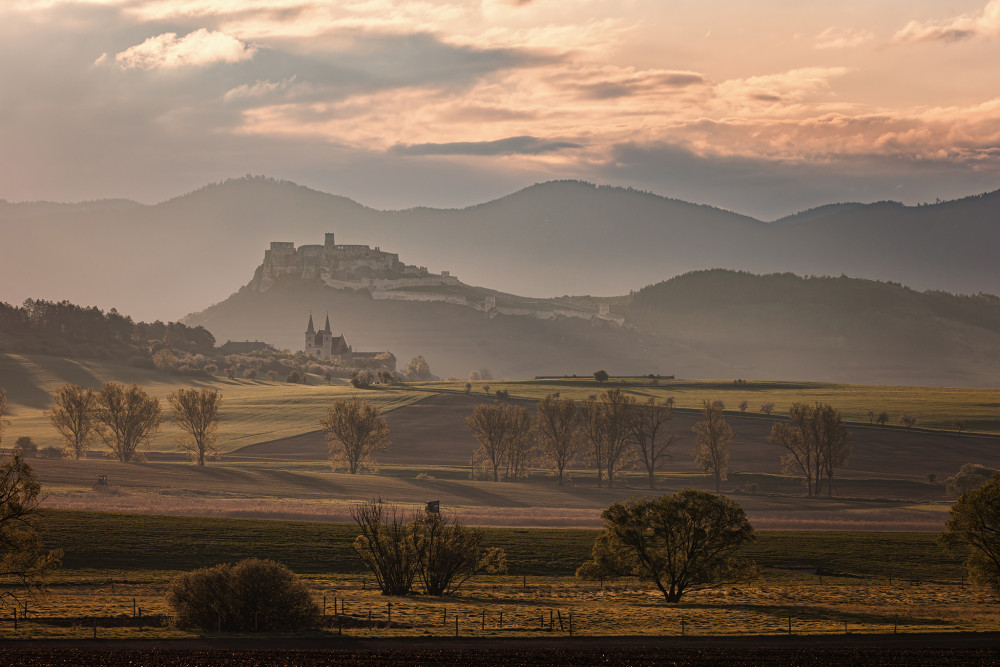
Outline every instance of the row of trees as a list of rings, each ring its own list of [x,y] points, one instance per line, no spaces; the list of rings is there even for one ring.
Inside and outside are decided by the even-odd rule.
[[[163,420],[163,413],[159,400],[135,384],[127,386],[109,381],[98,390],[67,384],[53,392],[51,406],[46,412],[52,425],[64,439],[68,455],[75,459],[83,458],[99,437],[121,463],[134,463],[142,460],[141,447],[148,447],[150,438],[157,432]],[[205,465],[206,458],[214,455],[222,396],[217,390],[181,388],[167,396],[175,424],[185,433],[181,443],[199,465]],[[3,392],[3,399],[5,408],[6,396]]]
[[[537,404],[537,420],[526,408],[498,400],[492,403],[477,406],[465,422],[481,445],[473,455],[474,464],[486,469],[495,481],[524,477],[533,465],[546,464],[555,474],[560,485],[564,483],[567,467],[581,459],[596,467],[599,485],[613,486],[616,475],[640,462],[649,476],[650,489],[654,487],[655,473],[667,458],[674,437],[665,430],[673,412],[669,406],[652,400],[641,405],[634,397],[615,389],[581,402],[553,395],[545,397]]]

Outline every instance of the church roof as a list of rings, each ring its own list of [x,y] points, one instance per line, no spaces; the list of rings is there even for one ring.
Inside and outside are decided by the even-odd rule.
[[[307,335],[316,333],[315,332],[315,330],[311,313],[310,312],[309,319],[306,333]]]

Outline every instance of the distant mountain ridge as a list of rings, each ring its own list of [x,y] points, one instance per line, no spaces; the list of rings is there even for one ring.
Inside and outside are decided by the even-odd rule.
[[[634,190],[569,181],[538,184],[496,200],[461,209],[416,208],[399,211],[378,211],[343,197],[263,177],[247,177],[212,185],[152,206],[114,200],[75,205],[17,203],[0,204],[0,220],[5,234],[0,256],[0,283],[7,286],[2,300],[14,302],[30,297],[112,306],[142,319],[171,319],[221,300],[245,280],[247,267],[256,265],[269,241],[308,243],[332,231],[344,242],[391,248],[434,272],[449,270],[464,282],[537,298],[574,294],[615,295],[691,271],[714,268],[807,275],[844,275],[899,282],[918,289],[938,289],[962,293],[1000,293],[1000,272],[995,269],[994,249],[1000,246],[1000,191],[917,208],[893,204],[850,204],[822,207],[768,223],[724,210]]]

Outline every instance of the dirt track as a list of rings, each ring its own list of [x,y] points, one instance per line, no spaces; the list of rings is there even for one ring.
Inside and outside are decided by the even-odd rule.
[[[757,665],[988,665],[1000,663],[1000,634],[996,633],[970,634],[732,637],[644,638],[640,637],[464,640],[434,638],[377,640],[341,639],[272,639],[240,638],[146,641],[94,641],[80,640],[0,641],[0,652],[6,664],[55,665],[297,665],[406,665],[461,664],[531,665],[542,664],[588,665],[706,664]]]

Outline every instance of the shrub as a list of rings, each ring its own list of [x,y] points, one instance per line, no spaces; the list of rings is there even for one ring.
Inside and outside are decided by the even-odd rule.
[[[64,451],[58,447],[52,446],[48,446],[38,450],[38,456],[42,458],[51,459],[59,459],[64,457]]]
[[[292,383],[302,383],[302,377],[298,371],[292,370],[288,375],[285,382]]]
[[[272,560],[246,559],[233,565],[223,564],[178,575],[170,582],[166,601],[176,615],[176,623],[178,627],[242,632],[257,631],[289,631],[313,628],[318,625],[321,611],[304,584],[289,568]]]

